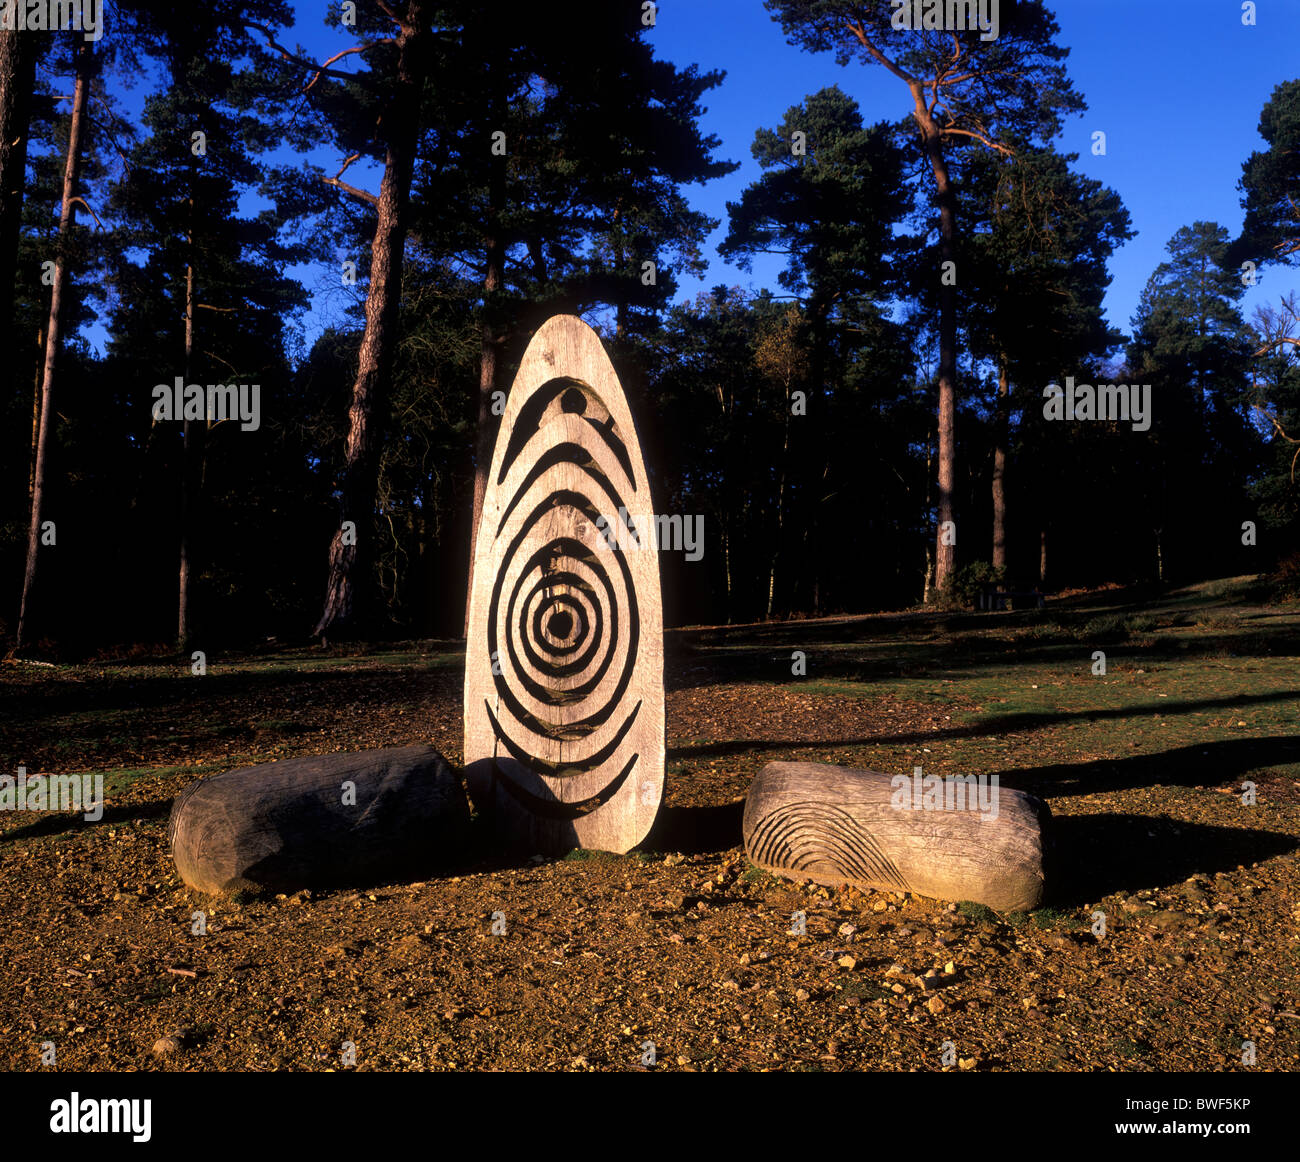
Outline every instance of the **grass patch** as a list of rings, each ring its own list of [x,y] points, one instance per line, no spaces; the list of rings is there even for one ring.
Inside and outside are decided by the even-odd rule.
[[[893,995],[890,990],[870,980],[860,976],[849,976],[836,979],[833,983],[845,996],[854,996],[869,1000],[881,1000],[889,998]]]
[[[992,909],[985,905],[971,901],[960,901],[957,906],[958,912],[972,920],[996,925],[999,919],[998,914]]]
[[[1095,617],[1086,622],[1076,635],[1078,641],[1087,642],[1111,643],[1125,641],[1132,637],[1147,634],[1158,628],[1160,624],[1159,618],[1149,615],[1125,615],[1116,613]]]
[[[564,861],[575,862],[611,863],[627,860],[642,863],[654,862],[658,857],[656,853],[647,851],[635,851],[624,854],[588,849],[574,848],[563,857]]]
[[[103,772],[105,793],[106,797],[117,792],[124,791],[134,783],[182,777],[193,779],[205,774],[237,769],[244,766],[255,765],[256,760],[244,755],[231,755],[220,760],[207,763],[179,766],[147,768],[120,768]]]
[[[1142,1042],[1126,1037],[1112,1039],[1110,1043],[1112,1051],[1119,1057],[1132,1060],[1144,1058],[1150,1050],[1149,1046]]]
[[[1032,912],[1030,917],[1035,927],[1040,929],[1061,928],[1079,928],[1079,920],[1070,912],[1051,907],[1043,907]]]
[[[605,863],[618,861],[624,857],[614,853],[578,848],[574,848],[563,857],[564,861],[573,862],[586,862]]]

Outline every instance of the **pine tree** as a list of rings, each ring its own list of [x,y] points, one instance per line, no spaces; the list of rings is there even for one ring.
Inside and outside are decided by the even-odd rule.
[[[930,173],[937,216],[938,245],[927,277],[938,287],[938,478],[935,588],[944,591],[955,568],[955,432],[957,389],[958,286],[963,285],[957,262],[960,245],[958,192],[949,169],[952,155],[974,144],[1011,156],[1016,142],[1033,143],[1050,140],[1060,128],[1062,114],[1082,111],[1086,106],[1071,84],[1062,63],[1068,51],[1054,42],[1059,27],[1041,0],[1001,4],[998,34],[988,39],[978,30],[907,29],[898,23],[899,7],[853,0],[764,0],[793,43],[810,51],[833,51],[840,65],[854,59],[883,67],[907,87],[911,103],[912,139]]]
[[[800,563],[805,597],[815,612],[820,592],[819,571],[830,547],[823,543],[825,502],[832,493],[827,487],[834,404],[855,345],[880,319],[886,302],[899,285],[894,272],[914,249],[914,240],[894,232],[913,206],[904,177],[906,159],[886,125],[864,126],[858,105],[836,87],[823,89],[787,111],[779,127],[757,132],[752,153],[766,172],[729,206],[730,229],[719,250],[748,270],[759,253],[783,253],[787,263],[778,277],[781,286],[797,299],[802,312],[801,338],[807,363],[808,413],[794,424],[795,442],[787,460],[800,470],[788,483],[799,520],[800,550],[781,544],[777,552]]]

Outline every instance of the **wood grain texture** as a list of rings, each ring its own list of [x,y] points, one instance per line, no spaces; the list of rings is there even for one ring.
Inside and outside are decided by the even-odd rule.
[[[362,886],[433,869],[458,852],[468,825],[468,807],[462,784],[437,751],[424,745],[305,757],[212,775],[188,785],[174,803],[168,826],[168,839],[180,877],[190,886],[210,894],[247,887],[285,891],[328,886]],[[354,784],[355,793],[345,794],[344,783]]]
[[[1000,911],[1030,910],[1041,903],[1044,887],[1044,833],[1051,816],[1045,804],[1024,792],[999,786],[995,789],[997,812],[978,810],[963,790],[962,809],[903,809],[891,775],[824,764],[777,762],[767,764],[754,779],[747,796],[742,825],[747,855],[755,865],[787,878],[836,886],[847,883],[876,890],[903,891],[950,901],[975,901]]]
[[[474,555],[464,695],[465,756],[468,787],[476,806],[494,815],[506,840],[534,851],[560,854],[577,847],[625,853],[646,837],[663,796],[664,722],[662,619],[658,561],[653,541],[634,518],[652,513],[648,482],[630,411],[614,370],[595,332],[575,316],[555,316],[540,328],[527,348],[505,408],[493,456]]]

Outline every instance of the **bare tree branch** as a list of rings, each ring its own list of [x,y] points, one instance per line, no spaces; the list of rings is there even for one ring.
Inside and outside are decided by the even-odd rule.
[[[345,56],[350,54],[363,52],[374,44],[385,43],[396,43],[394,38],[388,37],[376,41],[342,50],[322,63],[312,77],[303,88],[303,93],[309,92],[322,75],[326,74],[328,66]],[[328,75],[339,76],[345,76],[355,80],[356,74],[339,74],[331,73]]]
[[[1277,435],[1287,442],[1297,445],[1297,452],[1293,455],[1290,467],[1290,478],[1294,484],[1297,460],[1300,456],[1300,438],[1290,437],[1282,427],[1276,416],[1260,405],[1252,405],[1254,410],[1271,423]]]
[[[70,199],[70,203],[79,203],[91,216],[95,221],[100,230],[103,230],[103,224],[90,206],[82,196],[74,196]]]

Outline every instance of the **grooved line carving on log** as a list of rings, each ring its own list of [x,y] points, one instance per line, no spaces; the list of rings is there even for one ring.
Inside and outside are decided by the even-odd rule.
[[[1050,846],[1050,810],[1040,799],[1014,788],[994,786],[995,798],[978,810],[965,798],[963,807],[914,807],[911,793],[900,799],[894,777],[882,772],[805,762],[769,762],[755,776],[746,795],[742,826],[747,854],[754,863],[778,875],[836,885],[847,882],[863,889],[902,891],[953,901],[971,900],[1001,911],[1027,911],[1040,905],[1045,887],[1044,857]]]
[[[477,804],[505,818],[510,828],[540,849],[567,850],[575,845],[625,851],[645,837],[663,794],[662,621],[657,558],[652,544],[642,542],[635,516],[651,512],[648,483],[629,409],[614,371],[594,331],[574,316],[557,316],[542,326],[528,346],[502,417],[475,547],[465,684],[465,754],[470,791]]]
[[[761,818],[753,828],[749,841],[751,857],[755,863],[802,872],[829,865],[832,870],[852,879],[892,884],[900,891],[911,890],[906,878],[880,848],[873,836],[847,812],[830,803],[807,800],[784,804]]]

